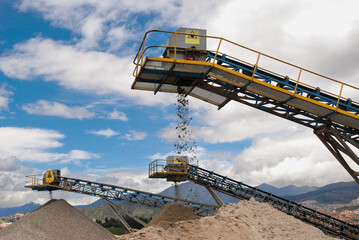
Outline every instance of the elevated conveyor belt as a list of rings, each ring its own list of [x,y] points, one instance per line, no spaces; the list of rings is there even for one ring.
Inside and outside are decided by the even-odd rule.
[[[62,190],[72,192],[114,200],[128,202],[153,207],[163,208],[170,203],[178,202],[191,207],[196,214],[202,216],[214,215],[217,211],[218,207],[212,205],[199,203],[197,202],[174,198],[170,197],[137,190],[114,185],[105,184],[96,182],[60,176],[55,176],[55,180],[51,184],[43,183],[43,179],[42,176],[36,175],[30,175],[31,183],[25,186],[34,190],[43,191]]]
[[[219,110],[231,101],[236,101],[311,128],[318,137],[354,179],[359,183],[359,171],[352,168],[359,167],[359,158],[351,148],[359,148],[359,103],[353,97],[359,98],[359,88],[321,75],[243,46],[223,38],[194,34],[188,35],[182,28],[181,32],[151,31],[147,32],[134,61],[136,65],[134,72],[135,80],[132,85],[132,89],[155,91],[153,93],[162,92],[177,93],[179,88],[186,94],[218,106]],[[147,39],[150,34],[171,34],[165,46],[146,46]],[[200,43],[211,40],[217,40],[215,47],[202,49],[196,47],[195,39]],[[283,69],[279,73],[267,69],[279,63]],[[247,52],[237,56],[228,55],[231,51],[236,52],[239,49]],[[248,53],[256,55],[253,63],[245,57]],[[320,84],[331,89],[331,92],[318,87],[310,84]],[[154,53],[153,49],[158,49],[164,51],[163,57],[158,57],[158,51]],[[183,44],[181,40],[191,38],[191,44]],[[219,50],[227,43],[226,53]],[[349,93],[351,98],[342,96]]]
[[[235,180],[193,165],[187,165],[187,180],[188,180],[201,185],[243,200],[249,200],[250,198],[254,198],[260,202],[265,202],[270,204],[277,209],[313,225],[328,233],[348,239],[359,239],[359,227],[327,215],[310,208],[301,205],[291,201],[272,194]],[[173,179],[176,173],[166,171],[165,165],[161,163],[165,160],[157,160],[150,164],[149,178],[162,178]],[[183,175],[183,171],[176,174]]]

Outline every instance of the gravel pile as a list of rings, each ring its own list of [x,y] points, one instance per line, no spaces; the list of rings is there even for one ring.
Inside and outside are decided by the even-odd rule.
[[[182,205],[184,204],[178,203],[173,203],[168,205],[161,211],[161,212],[156,215],[146,227],[153,226],[160,226],[165,227],[169,224],[171,224],[180,221],[198,219],[200,218],[192,211],[191,207],[187,206]]]
[[[191,220],[181,221],[163,226],[162,224],[149,226],[135,233],[121,236],[117,239],[128,240],[139,240],[143,239],[156,240],[194,240],[210,240],[214,239],[233,240],[268,240],[272,239],[281,240],[319,240],[332,239],[317,228],[307,224],[274,208],[270,204],[256,202],[254,199],[249,201],[242,201],[236,204],[230,204],[221,208],[218,213],[214,216]]]
[[[69,239],[74,240],[109,240],[116,239],[116,237],[101,226],[91,220],[84,215],[65,201],[66,200],[51,200],[28,215],[10,225],[9,227],[0,230],[0,240],[38,240],[42,239],[61,240]]]

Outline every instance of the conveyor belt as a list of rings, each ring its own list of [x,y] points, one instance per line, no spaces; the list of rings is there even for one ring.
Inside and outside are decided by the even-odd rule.
[[[279,210],[295,217],[311,224],[319,228],[323,231],[329,233],[348,239],[359,239],[359,227],[327,215],[310,208],[298,204],[291,201],[261,190],[243,183],[199,167],[197,166],[189,165],[189,169],[188,180],[204,186],[209,186],[217,191],[245,200],[249,200],[250,198],[254,198],[258,201],[268,203]]]
[[[352,159],[354,166],[359,167],[359,158],[351,148],[359,148],[359,103],[348,97],[343,97],[342,93],[349,89],[353,97],[359,97],[359,88],[350,85],[318,74],[232,42],[222,38],[198,35],[198,38],[220,39],[216,52],[215,50],[186,48],[178,46],[145,46],[145,37],[152,32],[170,33],[156,30],[147,32],[134,62],[136,66],[134,73],[135,79],[132,85],[132,89],[155,91],[153,93],[162,92],[177,93],[180,87],[186,94],[215,105],[220,109],[232,100],[311,128],[318,137],[358,184],[359,182],[359,171],[352,168],[348,161]],[[261,56],[266,58],[297,69],[299,73],[296,78],[288,77],[283,73],[276,73],[261,67],[259,60]],[[249,63],[241,59],[219,51],[222,42],[233,44],[233,48],[237,47],[258,55],[256,63]],[[326,81],[337,84],[338,89],[332,90],[332,92],[304,83],[301,78],[302,72]],[[151,54],[147,50],[158,47],[167,50],[163,58]],[[180,36],[186,33],[172,32],[172,35]]]
[[[25,187],[40,191],[61,190],[89,195],[109,199],[120,201],[124,201],[147,206],[163,208],[170,203],[178,202],[191,207],[196,214],[202,216],[214,215],[217,211],[219,207],[211,205],[199,203],[197,202],[174,198],[166,196],[137,190],[114,185],[105,184],[96,182],[72,178],[61,176],[57,176],[57,179],[51,184],[42,184],[42,176],[31,175],[31,184],[25,186]]]

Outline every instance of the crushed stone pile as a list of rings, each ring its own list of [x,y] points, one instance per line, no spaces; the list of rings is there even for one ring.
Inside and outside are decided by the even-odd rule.
[[[209,240],[213,239],[234,240],[265,240],[269,239],[284,240],[311,240],[332,239],[315,227],[305,223],[274,208],[270,205],[266,203],[260,203],[252,199],[249,201],[242,201],[236,204],[230,204],[221,208],[218,213],[214,216],[197,219],[175,222],[164,227],[160,224],[147,226],[138,232],[118,237],[118,239],[127,240],[149,239],[154,240],[184,240],[188,239]]]
[[[116,239],[116,237],[101,226],[91,220],[84,215],[65,201],[62,199],[60,200],[51,200],[28,215],[10,225],[9,227],[0,230],[0,240],[36,240],[43,239],[62,240],[66,239],[77,240],[99,240],[97,239],[106,240]]]
[[[179,203],[174,203],[167,205],[161,212],[156,215],[146,227],[153,226],[160,226],[165,227],[170,224],[180,221],[188,220],[199,219],[199,216],[196,215],[189,206],[184,206],[183,204]]]

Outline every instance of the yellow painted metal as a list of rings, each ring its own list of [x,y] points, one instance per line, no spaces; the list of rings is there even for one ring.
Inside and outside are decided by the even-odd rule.
[[[215,53],[215,60],[219,54],[224,54],[228,57],[244,63],[253,66],[255,71],[259,69],[267,71],[279,76],[283,76],[282,74],[270,71],[261,67],[260,60],[264,57],[297,69],[299,70],[299,74],[296,80],[295,78],[296,85],[294,91],[290,91],[262,81],[258,79],[256,79],[254,73],[252,76],[248,76],[224,67],[213,62],[193,61],[178,59],[176,53],[178,48],[187,49],[182,47],[177,46],[177,38],[178,34],[183,35],[188,35],[188,33],[176,32],[157,30],[151,30],[146,33],[141,45],[133,62],[136,66],[134,74],[137,78],[141,72],[137,69],[144,66],[145,66],[147,61],[151,60],[152,61],[176,63],[180,63],[188,65],[196,65],[213,67],[240,77],[280,92],[319,106],[359,120],[359,116],[338,108],[340,100],[349,100],[341,96],[344,88],[350,88],[358,91],[359,88],[354,86],[325,76],[273,57],[261,52],[257,51],[234,42],[221,37],[196,34],[193,36],[219,40],[219,42],[215,49],[212,50],[208,49],[196,49],[200,51],[209,51]],[[298,85],[301,84],[315,89],[318,86],[312,86],[304,82],[300,79],[304,72],[315,77],[340,84],[340,88],[339,95],[329,91],[320,90],[334,97],[338,98],[337,104],[334,107],[304,96],[296,93]],[[258,54],[256,63],[249,63],[228,54],[220,52],[220,48],[224,42],[228,43],[236,47],[241,48],[247,51]],[[155,32],[165,34],[175,34],[175,46],[150,46],[146,48],[145,44],[145,40],[149,34],[154,33]],[[161,58],[145,56],[147,50],[154,47],[167,48],[175,48],[175,59],[167,58]],[[219,76],[209,73],[210,76],[213,76],[225,82],[241,87],[239,84]],[[202,97],[189,94],[205,101],[210,102]],[[354,104],[359,104],[359,101],[351,100]],[[144,89],[145,90],[151,90],[149,89]],[[219,105],[214,103],[212,104]]]
[[[296,92],[300,79],[302,71],[302,68],[300,68],[300,69],[296,83],[295,90],[294,88],[293,96],[295,96]]]
[[[217,64],[216,63],[213,67],[240,77],[266,87],[270,88],[279,92],[284,93],[292,97],[293,92],[262,81],[252,77],[235,71],[222,66]],[[337,109],[334,107],[307,97],[297,94],[294,97],[328,109],[332,111],[336,111],[341,114],[357,119],[359,119],[359,116],[341,109]],[[191,61],[187,60],[177,59],[177,63],[206,66],[212,67],[213,63],[198,61]],[[233,81],[227,79],[209,72],[208,75],[219,79],[227,83],[240,87],[242,87],[242,85]],[[147,60],[165,62],[174,62],[174,59],[166,58],[147,57]]]
[[[223,39],[221,38],[218,45],[217,50],[215,54],[215,56],[213,60],[213,66],[215,63],[215,61],[217,57],[219,50],[220,47]]]
[[[251,80],[252,82],[253,80],[258,66],[258,64],[260,57],[261,54],[259,52],[258,55],[255,66],[254,65],[254,69]]]
[[[175,34],[175,46],[174,55],[174,59],[176,59],[177,55],[177,31]]]
[[[55,178],[53,173],[52,170],[47,170],[45,174],[46,176],[45,178],[46,182],[50,184],[54,182]]]
[[[188,165],[186,164],[182,164],[182,162],[174,159],[173,164],[167,164],[166,160],[156,160],[149,164],[149,177],[161,176],[176,175],[187,175],[188,173]],[[175,167],[177,171],[170,171],[173,170],[173,167]]]
[[[339,95],[338,100],[336,105],[336,109],[338,109],[341,95],[342,93],[343,87],[343,83],[341,86]]]
[[[42,175],[27,175],[26,177],[31,179],[30,183],[32,184],[29,185],[27,185],[24,187],[35,186],[43,185],[43,182]]]
[[[273,60],[287,65],[293,67],[314,75],[318,77],[323,78],[327,80],[341,84],[344,86],[352,88],[359,90],[359,88],[349,84],[344,83],[339,81],[325,76],[306,69],[302,68],[298,66],[279,59],[263,53],[244,46],[234,42],[221,37],[212,36],[196,34],[193,34],[194,36],[212,39],[216,39],[220,40],[218,47],[217,45],[217,49],[212,52],[220,53],[219,49],[221,44],[223,40],[224,41],[237,47],[242,48],[251,52],[256,53]],[[168,31],[156,30],[152,30],[145,33],[144,39],[135,58],[135,60],[139,58],[143,59],[145,52],[145,40],[148,34],[155,32],[159,33],[168,34],[175,34],[176,36],[179,34],[184,35],[188,35],[188,33],[176,32]],[[175,43],[175,46],[160,46],[163,47],[176,47],[177,49],[177,43]],[[226,55],[232,58],[233,58],[237,59],[227,54]],[[143,61],[141,61],[141,66],[143,66]],[[138,66],[136,62],[136,61],[133,62]],[[258,67],[259,69],[259,65],[257,63]],[[332,94],[336,96],[338,95]]]

